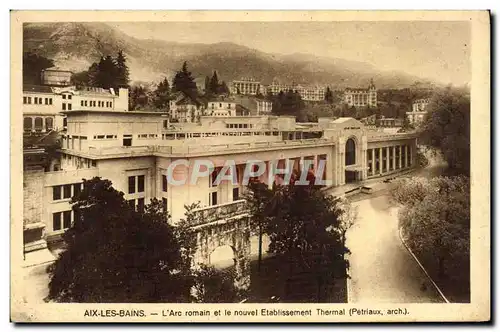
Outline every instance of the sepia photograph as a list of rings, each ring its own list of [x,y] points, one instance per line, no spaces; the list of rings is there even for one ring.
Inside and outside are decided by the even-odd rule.
[[[11,219],[12,282],[11,319],[16,322],[110,320],[115,321],[231,321],[308,319],[312,321],[432,321],[432,303],[449,309],[445,320],[489,320],[489,157],[489,12],[475,12],[407,13],[304,12],[288,17],[286,12],[230,12],[165,13],[159,16],[129,12],[92,12],[51,13],[12,11],[12,40],[11,181],[13,185]],[[471,52],[476,45],[484,45],[488,53]],[[472,187],[484,184],[488,192],[474,191]],[[483,159],[470,159],[480,153]]]

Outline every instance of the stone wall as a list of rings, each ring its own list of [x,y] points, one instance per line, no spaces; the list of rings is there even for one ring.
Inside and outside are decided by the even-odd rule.
[[[43,167],[38,167],[23,171],[23,225],[26,226],[30,224],[38,223],[42,221],[42,210],[44,205],[43,198],[44,175],[44,171]]]

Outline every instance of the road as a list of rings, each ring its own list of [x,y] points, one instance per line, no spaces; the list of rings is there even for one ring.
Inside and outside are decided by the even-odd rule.
[[[358,218],[355,226],[347,234],[347,247],[352,251],[349,257],[351,278],[348,286],[350,303],[425,303],[444,302],[429,280],[402,243],[399,236],[397,212],[398,208],[389,199],[388,189],[369,198],[351,203],[358,208]],[[439,175],[445,166],[441,160],[434,158],[430,163],[428,167],[411,175],[430,177]]]

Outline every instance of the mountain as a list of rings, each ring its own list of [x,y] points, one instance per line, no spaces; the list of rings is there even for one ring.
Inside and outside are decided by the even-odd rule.
[[[158,81],[165,76],[171,78],[181,67],[184,61],[188,61],[188,67],[199,84],[203,85],[204,77],[212,74],[213,70],[217,70],[219,78],[227,82],[244,77],[252,77],[267,85],[273,81],[328,85],[335,89],[347,87],[366,87],[372,77],[379,88],[403,88],[423,79],[400,72],[383,72],[367,63],[298,53],[287,55],[267,53],[236,44],[224,42],[213,44],[194,43],[190,44],[153,40],[136,39],[104,23],[28,23],[23,26],[23,43],[24,51],[31,51],[53,59],[56,66],[76,72],[85,70],[102,56],[109,55],[115,56],[120,48],[125,53],[130,71],[130,77],[133,82],[145,82]]]

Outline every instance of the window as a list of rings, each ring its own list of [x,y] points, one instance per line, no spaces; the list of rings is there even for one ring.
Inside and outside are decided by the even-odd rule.
[[[163,192],[167,192],[168,190],[168,184],[167,177],[166,175],[162,175],[162,188]]]
[[[74,186],[73,191],[74,191],[74,195],[78,195],[81,191],[81,184],[79,183],[72,185]]]
[[[53,200],[60,200],[61,198],[61,186],[56,186],[52,187],[53,189]]]
[[[139,177],[138,175],[138,192],[144,192],[144,183],[145,177],[144,175],[140,175]]]
[[[93,159],[91,163],[92,167],[96,167],[97,165],[96,161],[94,160]]]
[[[44,101],[45,105],[48,105],[48,98],[45,98]]]
[[[31,97],[28,97],[28,104],[31,104]]]
[[[216,180],[219,173],[221,169],[220,167],[216,167],[212,172],[210,176],[210,184],[209,182],[210,187],[216,187],[217,185]]]
[[[71,227],[71,211],[64,211],[63,214],[63,228],[66,229]]]
[[[62,97],[62,99],[66,99],[66,95],[63,94]]]
[[[168,211],[168,202],[167,198],[162,198],[162,201],[163,211],[166,212]]]
[[[211,193],[210,194],[210,205],[217,205],[217,192],[213,192]]]
[[[135,176],[129,176],[128,179],[128,193],[130,194],[135,193]]]
[[[46,131],[49,131],[53,129],[53,119],[51,118],[46,118],[45,121],[46,127]]]
[[[72,95],[68,95],[68,99],[71,100],[72,99]]]
[[[66,103],[62,103],[62,110],[66,110]]]
[[[23,104],[27,104],[27,97],[23,97]]]
[[[38,97],[34,97],[34,104],[38,104]]]
[[[233,201],[235,201],[239,200],[239,188],[233,188]]]
[[[41,132],[43,128],[43,118],[39,117],[36,117],[34,123],[35,130]]]
[[[24,131],[31,132],[32,130],[33,125],[32,120],[33,119],[29,117],[25,117],[23,121],[24,121]]]
[[[54,231],[61,230],[61,212],[56,212],[58,213],[53,213],[53,229]]]
[[[67,119],[65,116],[63,119],[63,127],[67,127]]]
[[[84,102],[85,101],[81,100],[81,106],[84,106]]]
[[[144,212],[144,198],[139,198],[138,200],[137,211],[140,212]]]
[[[123,146],[132,146],[132,139],[131,135],[124,135],[123,140]]]
[[[49,105],[52,105],[53,103],[52,98],[49,98]]]
[[[63,188],[63,198],[71,198],[71,184],[67,184],[69,185],[64,185]]]
[[[68,110],[72,110],[72,104],[69,103],[68,106]]]

